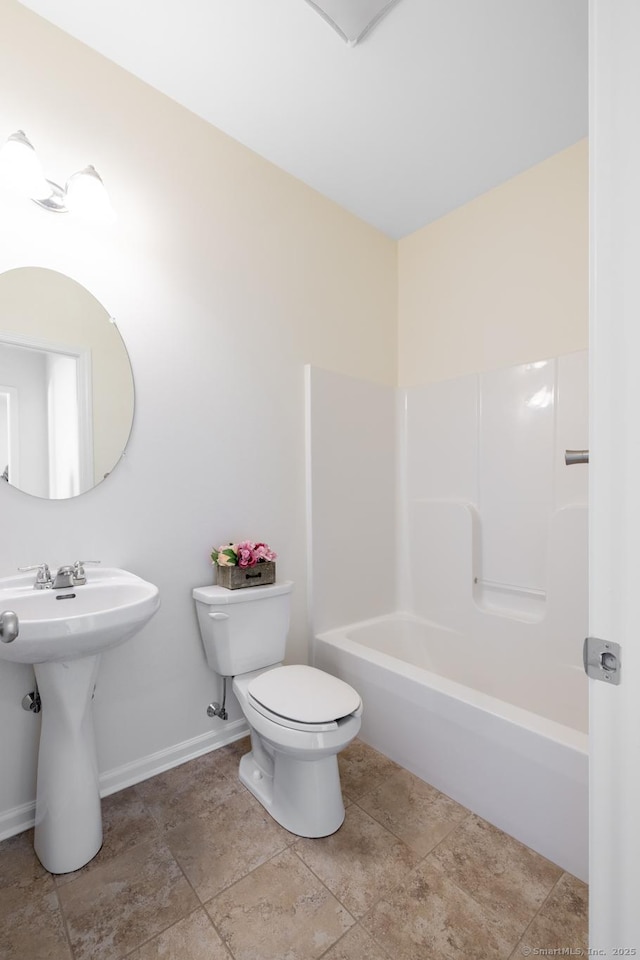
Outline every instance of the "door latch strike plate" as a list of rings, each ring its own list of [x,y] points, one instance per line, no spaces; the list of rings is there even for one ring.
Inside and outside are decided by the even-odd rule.
[[[607,641],[594,637],[587,637],[584,642],[583,653],[583,660],[585,672],[590,678],[603,681],[615,685],[620,684],[621,674],[621,649],[620,644],[611,641]]]

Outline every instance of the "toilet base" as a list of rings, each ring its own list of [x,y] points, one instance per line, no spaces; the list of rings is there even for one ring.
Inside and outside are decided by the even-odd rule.
[[[240,759],[239,777],[241,781],[275,820],[288,831],[298,836],[312,838],[324,837],[336,832],[343,823],[345,812],[340,785],[337,758],[336,754],[308,760],[298,759],[272,748],[266,752],[264,743],[257,745],[252,731],[253,750]]]

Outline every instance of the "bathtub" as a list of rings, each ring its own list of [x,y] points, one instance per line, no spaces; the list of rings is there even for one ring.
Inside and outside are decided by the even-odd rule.
[[[551,651],[508,642],[503,635],[476,641],[453,630],[407,615],[395,614],[319,633],[314,642],[314,665],[343,679],[359,691],[364,705],[361,739],[429,783],[582,880],[587,880],[588,846],[588,796],[587,679],[580,665],[557,664]]]

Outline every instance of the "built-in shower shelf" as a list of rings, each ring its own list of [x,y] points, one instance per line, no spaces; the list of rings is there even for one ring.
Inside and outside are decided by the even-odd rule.
[[[473,597],[477,606],[491,614],[529,622],[538,622],[545,617],[547,597],[546,592],[538,588],[486,580],[476,577],[473,583]]]

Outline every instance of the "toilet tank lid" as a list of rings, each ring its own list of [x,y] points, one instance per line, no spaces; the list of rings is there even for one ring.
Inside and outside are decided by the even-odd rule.
[[[216,585],[211,585],[194,588],[192,594],[194,599],[207,604],[216,605],[237,603],[257,600],[289,593],[293,590],[293,581],[281,581],[271,585],[250,587],[233,590]]]
[[[268,710],[287,719],[313,724],[333,721],[349,715],[357,710],[361,704],[360,696],[352,687],[343,681],[321,670],[305,665],[288,665],[268,670],[255,677],[248,685],[248,693]]]

